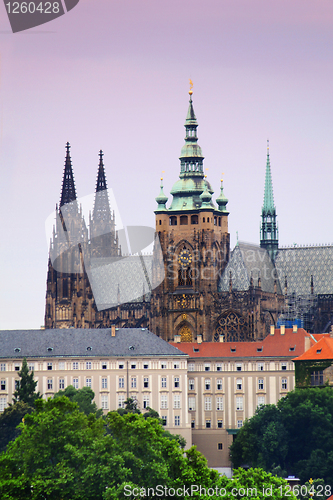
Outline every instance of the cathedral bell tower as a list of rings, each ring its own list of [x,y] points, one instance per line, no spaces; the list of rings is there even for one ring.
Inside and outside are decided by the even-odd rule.
[[[267,156],[266,167],[265,182],[264,201],[262,209],[261,220],[262,218],[261,224],[260,247],[266,248],[273,262],[274,262],[276,254],[278,250],[278,227],[276,217],[276,208],[274,204],[273,191],[269,151],[269,141],[267,141]]]
[[[175,183],[171,191],[173,197],[170,207],[166,208],[167,198],[163,191],[163,183],[161,178],[161,191],[156,199],[158,206],[156,210],[156,230],[159,236],[164,259],[166,280],[152,293],[152,316],[151,327],[152,331],[167,341],[172,340],[176,335],[181,341],[210,340],[211,335],[210,312],[213,305],[213,294],[217,292],[219,279],[229,259],[230,237],[228,231],[228,212],[226,208],[228,201],[223,192],[223,184],[221,180],[221,190],[215,206],[212,198],[213,190],[204,173],[202,149],[198,144],[197,129],[198,125],[193,106],[191,89],[189,105],[185,123],[185,143],[181,151],[179,180]]]

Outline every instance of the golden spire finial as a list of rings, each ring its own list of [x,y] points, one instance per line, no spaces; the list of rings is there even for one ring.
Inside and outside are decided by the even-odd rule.
[[[267,139],[267,149],[269,152],[269,139]]]
[[[193,89],[192,91],[193,87],[193,83],[191,79],[189,79],[190,88],[189,93],[190,97],[193,93]]]

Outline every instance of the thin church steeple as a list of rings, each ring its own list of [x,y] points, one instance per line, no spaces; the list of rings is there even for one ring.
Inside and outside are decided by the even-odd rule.
[[[61,193],[60,208],[64,205],[73,202],[76,198],[76,194],[74,178],[70,154],[70,144],[71,143],[67,142],[66,147],[66,155],[64,171],[62,189]]]
[[[261,216],[261,226],[260,245],[262,248],[266,248],[273,262],[274,261],[278,248],[278,229],[276,217],[276,208],[274,204],[273,189],[270,161],[269,148],[269,141],[267,141],[267,156],[266,165],[265,182],[264,201]]]

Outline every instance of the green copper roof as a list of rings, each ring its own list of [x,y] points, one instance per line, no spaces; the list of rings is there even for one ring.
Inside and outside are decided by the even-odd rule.
[[[158,196],[155,199],[158,204],[157,210],[155,211],[166,210],[166,206],[165,205],[168,199],[168,197],[164,194],[163,189],[163,178],[161,178],[160,192]]]
[[[221,179],[220,195],[219,196],[216,200],[217,205],[218,203],[219,211],[228,213],[226,209],[226,206],[228,202],[228,200],[224,194],[223,189],[223,180]]]
[[[270,161],[269,152],[269,144],[267,147],[267,154],[266,171],[265,182],[264,203],[262,209],[266,212],[270,212],[271,214],[275,212],[274,200],[273,195],[273,189],[271,173]]]

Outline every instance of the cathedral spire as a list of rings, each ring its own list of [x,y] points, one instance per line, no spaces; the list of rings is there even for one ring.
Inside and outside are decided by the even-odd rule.
[[[99,166],[97,180],[96,188],[96,192],[98,192],[107,189],[106,179],[105,174],[103,159],[104,154],[102,150],[100,150],[99,155]]]
[[[267,157],[266,166],[265,183],[264,200],[261,217],[262,218],[261,227],[260,245],[262,248],[266,248],[273,262],[274,261],[278,248],[278,229],[276,217],[276,208],[274,204],[273,191],[269,151],[269,141],[267,141]]]
[[[96,190],[95,201],[93,211],[93,219],[95,222],[100,221],[104,221],[104,223],[110,224],[112,219],[108,195],[106,179],[104,166],[103,159],[103,152],[104,151],[100,150],[99,155],[99,164],[97,177]]]
[[[64,205],[72,202],[76,200],[76,194],[74,178],[70,154],[70,144],[71,143],[67,142],[66,147],[66,155],[64,171],[62,188],[60,204],[60,209]]]
[[[201,147],[197,143],[198,139],[197,132],[198,123],[194,111],[192,97],[193,92],[191,88],[189,92],[190,97],[188,110],[184,126],[186,131],[185,143],[182,149],[180,158],[181,166],[180,177],[204,177],[203,168],[203,159]]]

